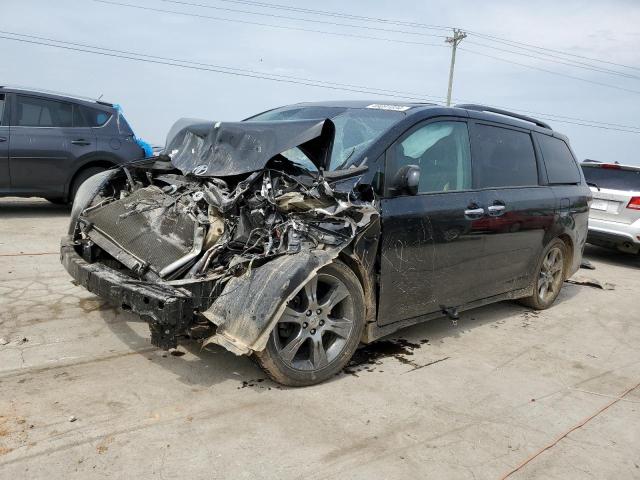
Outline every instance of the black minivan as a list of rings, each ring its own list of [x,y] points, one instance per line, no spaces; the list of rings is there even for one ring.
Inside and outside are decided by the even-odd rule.
[[[566,138],[537,119],[479,105],[459,105],[453,108],[424,104],[350,101],[299,104],[273,109],[241,122],[179,122],[172,128],[163,154],[134,165],[102,173],[84,184],[75,200],[68,235],[62,240],[61,261],[78,283],[115,304],[142,316],[150,324],[152,344],[171,349],[183,338],[221,345],[237,355],[252,355],[274,380],[287,385],[308,385],[325,380],[343,368],[361,342],[369,343],[400,328],[443,315],[457,318],[458,312],[496,301],[517,299],[534,309],[545,309],[554,302],[565,280],[579,268],[586,237],[591,194]]]
[[[16,88],[0,87],[0,196],[42,196],[54,203],[65,203],[72,200],[78,188],[87,178],[108,168],[138,159],[151,154],[150,148],[135,137],[131,128],[117,106],[109,103]]]

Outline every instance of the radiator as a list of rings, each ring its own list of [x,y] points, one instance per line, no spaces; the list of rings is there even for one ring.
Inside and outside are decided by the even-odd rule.
[[[166,194],[156,187],[148,187],[137,190],[127,197],[89,211],[82,217],[93,225],[87,235],[99,246],[111,253],[116,246],[122,249],[130,255],[148,264],[157,272],[186,255],[192,250],[196,223],[189,215],[183,212],[183,204],[174,205],[175,199]],[[107,241],[111,245],[103,245]]]

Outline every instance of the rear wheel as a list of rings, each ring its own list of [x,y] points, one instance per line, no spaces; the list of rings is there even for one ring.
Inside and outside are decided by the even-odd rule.
[[[350,359],[359,343],[364,326],[365,311],[362,288],[355,274],[345,265],[339,261],[322,268],[298,293],[288,304],[271,334],[265,350],[255,353],[256,361],[275,382],[290,386],[304,386],[319,383],[339,372]]]
[[[536,277],[534,287],[534,293],[529,297],[519,300],[525,305],[538,310],[549,308],[553,303],[559,294],[564,281],[564,269],[566,253],[566,246],[562,240],[558,239],[554,239],[546,249],[543,254],[536,273]]]
[[[71,188],[69,201],[72,203],[78,190],[84,181],[85,181],[91,177],[106,170],[105,168],[101,167],[88,167],[77,174],[74,180]]]

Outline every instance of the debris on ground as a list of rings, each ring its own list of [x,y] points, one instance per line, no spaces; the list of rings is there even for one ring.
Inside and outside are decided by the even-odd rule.
[[[77,417],[76,417],[72,415],[72,416],[69,417],[68,421],[71,422],[75,422],[77,419]]]
[[[564,281],[567,282],[566,283],[597,288],[605,290],[614,290],[616,285],[605,282],[602,282],[594,278],[576,275],[571,278]]]
[[[595,270],[596,268],[591,262],[583,257],[579,268],[591,270]]]
[[[444,361],[450,359],[450,357],[448,356],[427,363],[423,365],[419,365],[404,373],[408,373],[436,364]]]
[[[10,342],[8,340],[4,338],[0,338],[0,345],[6,345]]]

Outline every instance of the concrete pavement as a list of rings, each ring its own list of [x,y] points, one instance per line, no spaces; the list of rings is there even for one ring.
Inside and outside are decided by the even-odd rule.
[[[250,359],[237,357],[216,346],[202,351],[196,344],[181,345],[182,356],[171,356],[151,346],[147,326],[133,315],[113,308],[74,284],[58,262],[58,240],[66,229],[69,210],[38,199],[0,199],[0,339],[0,405],[0,478],[72,478],[307,479],[499,478],[640,381],[640,259],[590,247],[585,254],[597,268],[578,273],[613,285],[613,291],[566,283],[556,305],[545,312],[533,312],[515,303],[505,302],[465,313],[455,327],[447,318],[409,328],[357,354],[358,363],[323,385],[291,390],[272,383]],[[538,456],[509,478],[579,479],[593,478],[640,479],[640,387]]]

